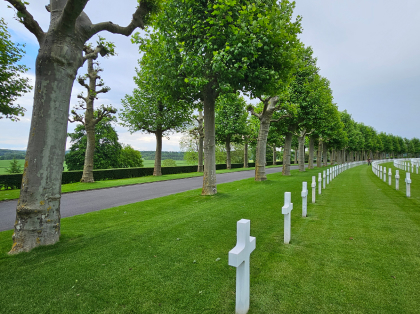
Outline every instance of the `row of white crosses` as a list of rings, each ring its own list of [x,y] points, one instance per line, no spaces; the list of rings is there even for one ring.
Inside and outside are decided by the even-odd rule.
[[[250,254],[256,249],[256,238],[250,236],[250,220],[242,219],[237,222],[237,241],[236,245],[229,253],[229,260],[228,264],[236,268],[236,299],[235,314],[245,314],[249,311],[250,299]],[[318,174],[318,193],[321,194],[321,181],[323,181],[323,188],[326,188],[325,182],[327,178],[327,184],[340,173],[355,166],[362,164],[366,162],[354,162],[332,167],[323,172],[323,176],[321,179],[321,173]],[[291,192],[285,192],[284,197],[284,205],[282,208],[282,213],[284,216],[284,243],[289,244],[291,237],[291,213],[293,209],[293,204],[291,201]],[[307,199],[308,193],[307,186],[307,182],[303,182],[301,195],[302,199],[302,216],[307,217]],[[315,203],[316,185],[315,176],[313,176],[311,185],[312,189],[312,203]]]
[[[387,182],[387,168],[379,165],[381,164],[379,163],[388,162],[391,160],[380,160],[372,162],[372,170],[379,178],[385,182]],[[411,183],[410,173],[411,172],[406,172],[406,180],[405,178],[406,186],[406,196],[411,198],[411,191],[410,187]],[[410,171],[410,167],[406,161],[400,160],[394,160],[394,166],[395,166],[401,169],[407,169]],[[399,170],[396,170],[395,179],[395,189],[399,191],[399,178],[400,180]],[[388,183],[390,187],[392,184],[392,171],[390,167],[388,170]],[[413,170],[413,162],[411,167]]]
[[[394,167],[396,167],[407,172],[407,171],[412,173],[416,172],[416,174],[419,174],[420,160],[420,158],[414,158],[409,161],[408,161],[404,159],[398,159],[394,160]]]

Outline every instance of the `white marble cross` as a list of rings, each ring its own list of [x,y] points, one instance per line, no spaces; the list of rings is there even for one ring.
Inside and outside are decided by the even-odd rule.
[[[301,194],[302,200],[302,217],[306,217],[307,215],[307,199],[308,193],[307,186],[307,182],[302,182],[302,190]]]
[[[312,176],[312,185],[311,183],[312,191],[312,203],[315,203],[316,191],[316,177],[314,176]]]
[[[391,187],[392,181],[392,171],[390,167],[389,169],[388,176],[389,180],[389,184]]]
[[[379,174],[380,179],[382,180],[382,166],[380,166],[379,169],[380,169]]]
[[[323,174],[323,189],[327,188],[326,187],[326,172],[324,169]]]
[[[330,170],[330,179],[329,177],[330,183],[332,181],[333,177],[333,168],[328,169]]]
[[[419,165],[417,162],[416,169],[416,174],[419,174]]]
[[[414,173],[414,165],[415,164],[411,163],[411,172]]]
[[[318,173],[318,194],[319,194],[323,193],[321,192],[322,188],[322,179],[321,175],[322,177],[321,173]]]
[[[327,169],[327,186],[329,183],[330,169]]]
[[[399,174],[399,170],[396,170],[395,180],[396,184],[396,190],[399,190],[399,178],[400,178]]]
[[[250,254],[255,250],[256,244],[256,238],[250,236],[250,220],[242,219],[237,222],[237,244],[229,253],[229,265],[237,268],[236,271],[236,305],[235,312],[238,314],[245,314],[249,311],[250,288]]]
[[[383,181],[386,182],[386,174],[387,176],[386,169],[388,168],[384,167],[383,170]]]
[[[282,213],[284,216],[284,243],[288,244],[290,242],[291,232],[291,212],[293,209],[293,203],[291,203],[291,192],[285,192],[284,197],[284,205],[282,208]]]
[[[409,197],[411,196],[410,186],[411,182],[410,176],[410,172],[407,172],[406,175],[406,180],[405,178],[406,186],[406,196]]]

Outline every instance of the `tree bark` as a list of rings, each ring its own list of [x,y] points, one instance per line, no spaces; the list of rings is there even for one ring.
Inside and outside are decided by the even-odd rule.
[[[324,142],[323,145],[323,165],[324,167],[327,166],[328,158],[328,150],[327,143]]]
[[[230,140],[230,136],[227,136],[226,141],[226,165],[227,169],[231,169],[231,151]]]
[[[89,87],[85,101],[86,105],[85,120],[85,126],[87,137],[87,143],[85,155],[84,167],[81,182],[88,183],[94,182],[93,172],[94,164],[95,138],[95,130],[94,107],[94,101],[95,97],[92,97],[96,91],[96,83],[97,73],[93,67],[93,60],[88,58],[88,65]]]
[[[153,176],[160,176],[162,175],[161,166],[161,162],[162,142],[162,131],[157,131],[155,132],[156,142],[156,149],[155,156],[154,169]]]
[[[215,146],[215,104],[216,96],[211,84],[210,82],[205,88],[205,91],[203,92],[204,122],[204,167],[203,180],[202,195],[213,195],[217,193],[216,178],[216,169]]]
[[[261,117],[260,122],[259,134],[258,134],[256,154],[255,173],[255,181],[261,181],[268,180],[265,173],[266,155],[267,143],[267,139],[269,130],[271,115],[269,118],[265,117]]]
[[[318,168],[322,167],[322,157],[323,141],[320,139],[319,139],[317,155],[317,166]]]
[[[198,172],[203,172],[203,146],[204,138],[203,119],[203,114],[201,110],[199,111],[198,130],[199,138],[198,157]]]
[[[308,165],[308,169],[313,169],[314,167],[314,138],[311,136],[310,135],[309,142],[309,154]]]
[[[291,147],[293,135],[291,132],[287,132],[285,136],[285,141],[283,155],[283,165],[282,174],[286,176],[290,176],[290,169],[291,151]]]
[[[61,182],[64,160],[70,95],[77,70],[82,64],[82,47],[78,47],[72,40],[68,39],[60,41],[60,45],[42,44],[36,60],[36,77],[32,118],[19,201],[17,206],[15,226],[13,237],[13,245],[10,254],[18,253],[24,251],[29,251],[36,246],[54,244],[59,240],[60,232],[60,214]],[[49,43],[56,40],[53,35],[49,35],[44,42]],[[66,59],[60,59],[55,56],[61,56]]]
[[[247,137],[245,137],[244,144],[244,168],[248,168],[248,141]]]
[[[334,149],[331,151],[330,160],[330,165],[334,165],[335,163],[335,161],[336,153]]]
[[[305,171],[305,152],[304,154],[305,148],[305,136],[306,132],[302,132],[298,137],[299,149],[298,157],[299,171],[301,172]]]
[[[294,163],[296,166],[298,158],[298,153],[296,148],[294,148]]]
[[[274,144],[272,148],[273,150],[273,163],[271,164],[276,165],[276,157],[277,159],[276,152],[276,147]]]

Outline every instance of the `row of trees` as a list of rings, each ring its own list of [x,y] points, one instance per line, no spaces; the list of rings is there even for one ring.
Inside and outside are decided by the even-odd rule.
[[[92,131],[100,122],[114,114],[113,107],[101,107],[95,111],[92,103],[99,93],[108,91],[101,81],[94,63],[98,56],[112,55],[114,47],[100,38],[95,47],[86,43],[97,33],[105,31],[128,36],[138,27],[145,28],[145,35],[133,34],[132,41],[139,45],[140,58],[135,81],[138,87],[123,99],[124,110],[120,114],[121,121],[131,132],[145,131],[156,135],[155,175],[160,175],[162,137],[173,131],[182,131],[195,120],[198,124],[194,131],[198,134],[198,162],[204,173],[202,195],[212,195],[217,193],[215,169],[216,159],[216,141],[223,142],[229,157],[231,144],[242,141],[246,152],[249,143],[256,145],[256,180],[266,180],[265,171],[267,143],[279,146],[284,137],[284,175],[290,174],[290,150],[294,136],[298,136],[300,158],[303,158],[305,139],[310,136],[309,153],[313,155],[313,145],[317,140],[325,156],[328,148],[342,149],[345,131],[337,107],[333,102],[328,80],[320,76],[311,48],[305,46],[297,39],[301,29],[300,17],[292,20],[294,4],[288,1],[262,0],[257,1],[241,0],[169,0],[165,1],[141,0],[131,22],[125,28],[111,22],[93,24],[83,10],[88,0],[51,0],[47,9],[51,16],[50,28],[45,33],[20,0],[6,0],[18,11],[17,18],[38,40],[40,48],[36,63],[35,95],[31,128],[11,253],[27,251],[36,246],[55,243],[60,237],[60,187],[71,91],[78,69],[87,61],[88,74],[77,81],[86,88],[87,93],[80,96],[83,115],[74,110],[70,120],[80,122],[87,133],[84,182],[89,182],[94,164],[88,153],[95,142]],[[241,94],[262,101],[256,106],[246,106]],[[247,119],[244,108],[253,116]]]

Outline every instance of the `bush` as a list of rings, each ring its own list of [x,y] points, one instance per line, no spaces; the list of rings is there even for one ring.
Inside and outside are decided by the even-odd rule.
[[[163,159],[162,166],[165,167],[176,167],[176,162],[172,159],[165,159],[164,161]]]

